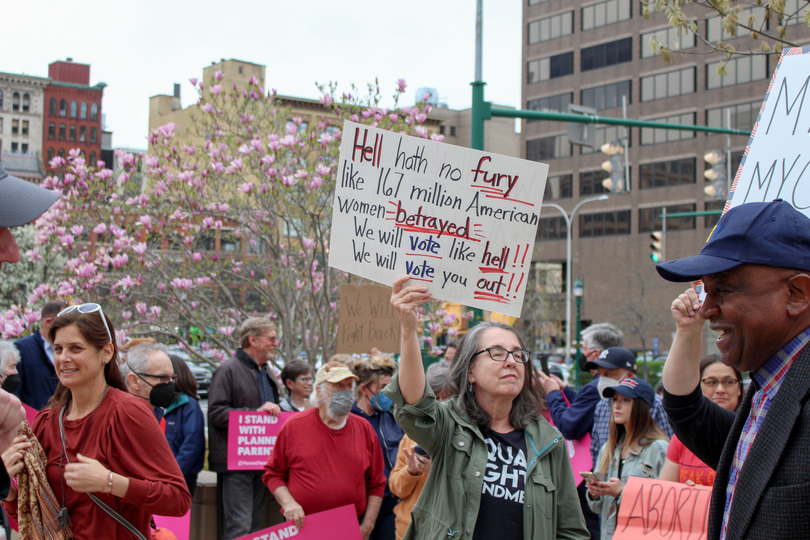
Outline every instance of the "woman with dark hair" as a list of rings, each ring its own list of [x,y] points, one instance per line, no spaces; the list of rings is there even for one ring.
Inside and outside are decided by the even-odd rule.
[[[727,410],[736,411],[743,394],[742,375],[736,368],[723,364],[718,354],[712,354],[700,359],[700,369],[701,389],[704,396]],[[677,437],[673,436],[668,449],[665,464],[659,477],[662,480],[684,483],[688,485],[700,485],[713,486],[716,471],[703,462],[689,450],[685,446]]]
[[[630,477],[658,478],[664,462],[668,443],[667,435],[657,426],[650,412],[655,402],[655,392],[650,384],[639,378],[624,379],[618,386],[608,388],[603,391],[603,397],[613,399],[608,441],[600,449],[593,472],[601,481],[591,476],[587,481],[589,504],[592,510],[601,515],[601,540],[608,540],[612,538],[616,528],[618,511],[624,486]]]
[[[309,363],[302,360],[293,360],[285,365],[281,372],[280,376],[282,384],[288,390],[288,394],[280,403],[281,410],[288,412],[299,412],[313,407],[308,398],[312,392],[313,382],[313,371],[312,367]]]
[[[197,383],[191,371],[185,361],[178,356],[170,354],[174,372],[177,377],[175,385],[177,396],[172,404],[166,408],[164,416],[166,423],[166,438],[186,481],[187,486],[192,497],[196,489],[197,478],[204,465],[205,449],[205,431],[204,416],[198,402]]]
[[[446,401],[438,402],[427,384],[419,347],[418,308],[432,297],[426,286],[408,283],[410,276],[402,276],[395,281],[391,300],[401,323],[401,350],[400,369],[383,392],[393,400],[396,418],[405,431],[430,457],[431,469],[414,510],[404,539],[463,538],[497,538],[505,540],[543,538],[589,539],[579,505],[570,462],[562,436],[540,414],[542,401],[533,383],[533,370],[525,365],[532,357],[513,328],[499,323],[489,322],[478,324],[467,333],[455,357],[450,377],[455,389]]]
[[[46,454],[46,476],[61,507],[59,514],[60,522],[74,523],[73,536],[78,540],[97,538],[131,540],[134,535],[88,495],[93,494],[146,537],[151,537],[150,524],[153,511],[168,516],[182,516],[189,510],[191,498],[179,468],[149,406],[143,400],[128,393],[116,362],[117,348],[113,326],[97,303],[66,307],[54,320],[49,335],[54,347],[54,361],[59,384],[48,406],[39,413],[32,427]],[[1,455],[8,470],[18,472],[23,456],[32,443],[19,436]],[[14,517],[17,513],[17,491],[13,488],[3,505]]]

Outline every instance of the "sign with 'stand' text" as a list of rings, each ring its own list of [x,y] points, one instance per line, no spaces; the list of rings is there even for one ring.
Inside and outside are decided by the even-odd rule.
[[[247,470],[261,470],[269,459],[275,446],[278,434],[286,420],[295,413],[287,412],[281,412],[278,417],[274,417],[265,412],[233,410],[229,414],[228,437],[228,470],[232,471]]]

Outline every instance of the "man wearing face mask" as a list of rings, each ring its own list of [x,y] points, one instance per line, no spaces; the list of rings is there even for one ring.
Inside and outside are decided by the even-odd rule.
[[[20,385],[21,380],[17,370],[17,365],[20,359],[20,354],[17,348],[11,342],[5,341],[0,341],[0,381],[2,381],[2,389],[10,393],[14,393]]]
[[[304,516],[354,503],[363,540],[369,539],[376,522],[386,485],[382,451],[376,435],[370,423],[351,413],[354,383],[358,378],[346,365],[336,361],[330,361],[317,372],[314,385],[315,393],[312,401],[317,407],[296,414],[288,420],[279,433],[273,453],[264,468],[263,480],[281,506],[286,520],[293,520],[299,529],[306,526]]]
[[[404,434],[390,409],[393,402],[381,391],[387,386],[396,370],[396,363],[388,356],[377,354],[355,362],[351,369],[358,378],[355,404],[352,408],[352,413],[364,418],[373,427],[384,455],[384,473],[387,480],[396,463],[400,442]],[[399,498],[393,495],[386,486],[381,508],[373,531],[370,538],[374,540],[394,540],[396,536],[396,517],[393,509],[399,502]]]
[[[128,349],[127,360],[121,367],[121,373],[125,380],[129,393],[147,400],[155,409],[155,413],[165,432],[165,427],[163,417],[163,409],[171,404],[176,396],[174,383],[176,379],[171,361],[167,354],[165,346],[155,343],[144,343]]]
[[[598,387],[600,397],[606,388],[617,386],[622,381],[628,378],[636,377],[637,366],[635,356],[630,350],[620,347],[612,347],[603,351],[596,360],[585,363],[585,369],[597,369],[599,374]],[[596,407],[592,432],[591,453],[595,464],[600,448],[608,441],[612,399],[603,398]],[[655,393],[655,403],[651,410],[652,418],[661,430],[671,439],[673,432],[663,407],[662,397]]]

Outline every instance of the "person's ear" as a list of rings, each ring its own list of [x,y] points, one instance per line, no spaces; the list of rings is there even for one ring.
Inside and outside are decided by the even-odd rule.
[[[285,384],[288,390],[292,390],[294,384],[294,380],[290,379],[285,380]]]
[[[137,390],[139,389],[139,381],[138,376],[133,373],[128,373],[127,376],[127,385]]]
[[[803,273],[799,273],[789,278],[786,283],[788,291],[788,295],[786,307],[787,312],[790,317],[798,317],[807,311],[810,306],[810,275]]]

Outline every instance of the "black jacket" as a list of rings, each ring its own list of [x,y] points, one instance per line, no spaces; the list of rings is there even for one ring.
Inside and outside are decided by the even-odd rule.
[[[21,380],[21,384],[17,393],[21,401],[37,410],[43,409],[54,393],[58,383],[58,379],[53,365],[47,356],[40,332],[37,330],[30,335],[15,342],[15,346],[19,349],[21,356],[21,362],[17,365]]]
[[[728,522],[727,539],[757,538],[806,539],[810,533],[810,409],[810,347],[805,347],[789,370],[764,419],[738,476]],[[711,502],[708,529],[708,540],[719,539],[731,466],[744,424],[749,415],[753,396],[756,390],[753,383],[745,395],[736,416],[703,397],[699,388],[687,396],[675,396],[665,392],[664,403],[673,428],[681,441],[702,460],[717,471]]]

